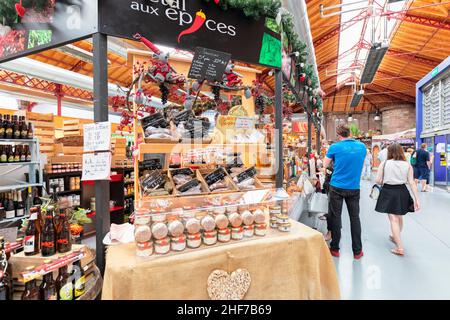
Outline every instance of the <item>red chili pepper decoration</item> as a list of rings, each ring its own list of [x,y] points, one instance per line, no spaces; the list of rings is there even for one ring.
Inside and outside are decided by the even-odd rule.
[[[161,52],[152,42],[144,37],[143,37],[138,33],[133,36],[136,40],[140,41],[156,54],[160,54]]]
[[[20,2],[15,4],[15,7],[17,15],[22,18],[25,15],[26,11],[22,4],[22,0],[20,0]]]
[[[178,43],[180,43],[181,39],[182,36],[194,33],[200,29],[202,27],[206,20],[206,16],[201,10],[196,13],[196,17],[193,23],[189,28],[185,30],[180,33],[178,39]]]

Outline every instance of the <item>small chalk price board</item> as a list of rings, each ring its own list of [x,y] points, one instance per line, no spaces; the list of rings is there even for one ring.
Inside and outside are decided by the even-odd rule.
[[[181,186],[177,189],[179,191],[177,192],[183,193],[188,191],[193,188],[198,186],[199,184],[200,186],[200,181],[198,179],[194,179],[190,181]]]
[[[231,54],[209,49],[200,47],[196,47],[195,53],[190,70],[188,76],[188,77],[192,79],[213,81],[221,81],[226,68],[231,58]]]
[[[237,174],[237,179],[238,183],[240,183],[250,178],[253,178],[257,173],[255,167],[251,167],[253,168],[247,169],[247,170],[243,172],[238,175]]]
[[[206,182],[208,186],[210,186],[215,183],[222,180],[226,177],[226,173],[224,169],[221,167],[209,174],[204,177],[205,181]]]

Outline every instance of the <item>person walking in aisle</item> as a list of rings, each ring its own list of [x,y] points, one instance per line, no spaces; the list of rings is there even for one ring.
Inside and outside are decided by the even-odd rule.
[[[335,257],[339,257],[339,246],[341,237],[342,221],[341,217],[342,213],[343,201],[345,200],[349,213],[351,225],[352,245],[353,253],[355,259],[360,259],[363,255],[363,251],[361,238],[360,207],[359,203],[360,199],[360,183],[363,166],[367,151],[364,144],[354,139],[350,138],[350,130],[347,126],[343,125],[338,127],[336,131],[339,142],[330,146],[324,161],[324,168],[328,168],[331,161],[334,163],[334,169],[330,184],[329,199],[329,213],[331,221],[331,232],[332,240],[330,244],[330,252]]]
[[[418,211],[420,208],[417,186],[414,180],[412,166],[406,160],[402,147],[398,144],[394,144],[388,147],[388,160],[382,163],[378,172],[376,182],[382,186],[375,210],[381,213],[387,213],[389,218],[392,234],[389,239],[396,244],[396,248],[392,249],[391,252],[397,255],[404,256],[404,248],[401,239],[401,234],[403,227],[403,216],[410,212]],[[407,182],[410,186],[415,200],[413,200],[406,186]]]
[[[426,143],[422,143],[421,147],[416,153],[416,177],[415,175],[416,183],[418,184],[420,180],[421,186],[421,191],[424,192],[428,192],[427,183],[430,174],[431,164],[430,154],[427,150],[427,145]]]
[[[373,157],[371,152],[370,149],[367,149],[367,153],[364,161],[363,174],[363,179],[371,180],[372,169],[372,165]]]
[[[378,154],[378,156],[377,157],[380,162],[381,163],[386,161],[387,159],[387,152],[388,144],[383,143],[381,147],[382,149]]]

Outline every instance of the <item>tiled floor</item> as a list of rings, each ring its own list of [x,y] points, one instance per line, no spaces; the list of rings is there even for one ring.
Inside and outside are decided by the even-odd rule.
[[[363,243],[365,256],[359,261],[355,261],[352,254],[349,219],[346,209],[343,215],[343,235],[341,243],[341,258],[334,258],[339,277],[342,299],[450,299],[450,194],[438,188],[433,193],[421,193],[422,211],[406,216],[403,235],[406,257],[399,257],[391,254],[390,249],[394,246],[388,239],[390,230],[387,216],[374,211],[375,201],[369,198],[368,194],[372,183],[364,180],[362,189],[361,202],[361,216],[363,232]]]

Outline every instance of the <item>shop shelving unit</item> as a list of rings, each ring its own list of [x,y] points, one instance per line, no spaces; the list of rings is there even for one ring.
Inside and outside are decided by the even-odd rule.
[[[24,189],[29,187],[33,187],[42,186],[43,178],[43,174],[40,156],[39,143],[38,139],[34,138],[35,139],[0,139],[0,144],[25,144],[29,145],[30,150],[32,158],[30,162],[4,163],[0,164],[0,168],[7,167],[11,169],[1,172],[3,182],[4,180],[12,182],[5,185],[0,186],[0,192],[3,192],[13,190]],[[26,182],[10,177],[12,173],[23,167],[28,167],[28,182]],[[36,170],[39,173],[36,176]]]

